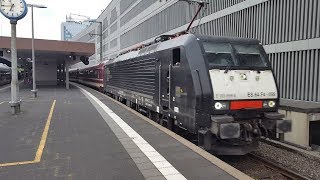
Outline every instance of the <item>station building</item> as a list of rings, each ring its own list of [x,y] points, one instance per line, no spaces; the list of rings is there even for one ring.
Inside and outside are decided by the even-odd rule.
[[[320,102],[320,0],[205,0],[209,3],[193,24],[191,32],[208,35],[242,37],[259,39],[268,53],[280,90],[280,97],[284,100],[316,104]],[[184,1],[172,0],[113,0],[98,17],[97,21],[102,23],[94,23],[76,36],[71,40],[86,42],[92,42],[96,44],[96,53],[91,59],[100,60],[100,48],[103,48],[103,60],[112,59],[121,52],[139,45],[153,41],[158,36],[164,34],[173,34],[185,30],[197,10],[197,4],[190,4]],[[320,129],[320,113],[303,113],[284,110],[288,118],[297,119],[293,126],[293,132],[287,140],[308,148],[313,143],[309,135]],[[100,32],[100,24],[103,26],[103,32]],[[100,38],[104,39],[101,47]],[[316,125],[311,123],[317,121]],[[91,34],[99,34],[94,36]]]

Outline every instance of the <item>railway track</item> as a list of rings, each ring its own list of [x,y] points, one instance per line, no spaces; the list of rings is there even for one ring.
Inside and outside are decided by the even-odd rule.
[[[247,155],[251,158],[258,161],[262,162],[264,166],[273,170],[273,173],[269,174],[266,176],[262,176],[259,178],[264,179],[277,179],[282,177],[286,179],[295,180],[301,180],[299,179],[305,180],[309,180],[309,178],[303,176],[293,171],[278,164],[261,157],[257,155],[251,153],[251,154]]]
[[[309,180],[310,178],[301,175],[289,169],[278,164],[256,155],[252,153],[249,154],[244,156],[225,156],[219,157],[226,162],[231,165],[255,179],[264,180]]]

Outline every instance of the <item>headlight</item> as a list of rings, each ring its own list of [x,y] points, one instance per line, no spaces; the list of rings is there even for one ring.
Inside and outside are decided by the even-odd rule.
[[[275,107],[276,103],[273,101],[269,101],[268,104],[268,106],[272,108]]]
[[[215,110],[225,110],[229,109],[229,105],[228,102],[216,102],[214,106]]]
[[[266,108],[274,108],[276,106],[276,102],[272,100],[270,101],[264,101],[263,103],[263,107]]]

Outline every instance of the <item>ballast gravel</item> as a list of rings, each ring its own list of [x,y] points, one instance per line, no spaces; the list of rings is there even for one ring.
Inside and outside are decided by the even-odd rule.
[[[319,180],[320,178],[320,158],[315,157],[313,156],[292,151],[278,147],[273,146],[269,144],[263,142],[259,142],[259,146],[258,150],[253,153],[267,159],[273,162],[279,163],[279,165],[283,166],[301,174],[302,175],[310,178]]]

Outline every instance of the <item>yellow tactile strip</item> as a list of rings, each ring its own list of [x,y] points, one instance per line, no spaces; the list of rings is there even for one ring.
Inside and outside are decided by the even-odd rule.
[[[56,100],[54,100],[51,107],[43,132],[41,138],[36,154],[34,160],[30,161],[24,161],[16,162],[6,163],[0,164],[0,167],[4,167],[13,166],[22,165],[38,163],[42,160],[41,159],[46,142],[50,125],[52,118],[56,103]]]

